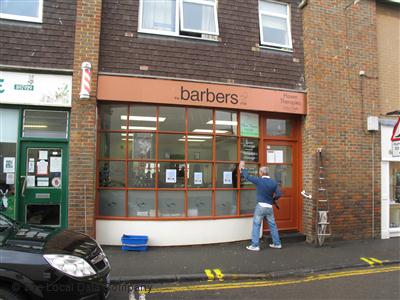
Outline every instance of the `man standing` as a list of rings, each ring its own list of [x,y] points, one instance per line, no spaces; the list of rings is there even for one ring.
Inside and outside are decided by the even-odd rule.
[[[256,198],[257,204],[254,212],[252,232],[252,244],[246,247],[249,250],[256,251],[260,251],[259,242],[259,237],[262,220],[266,217],[270,230],[273,243],[269,245],[272,248],[280,249],[282,247],[274,217],[273,206],[274,201],[277,201],[282,195],[277,183],[269,177],[269,169],[265,166],[259,168],[259,177],[250,176],[245,168],[245,163],[241,160],[239,167],[244,178],[256,185]]]

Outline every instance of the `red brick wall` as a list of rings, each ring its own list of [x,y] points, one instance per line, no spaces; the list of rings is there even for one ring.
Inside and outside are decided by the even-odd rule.
[[[192,79],[208,81],[265,86],[303,90],[304,84],[301,10],[296,7],[300,0],[282,0],[291,5],[291,24],[294,52],[277,51],[259,48],[260,40],[260,35],[258,9],[258,0],[218,0],[219,41],[215,42],[196,39],[191,39],[142,33],[138,33],[139,0],[135,1],[125,0],[103,0],[103,7],[100,62],[100,71],[118,73]]]
[[[372,198],[375,197],[375,238],[380,234],[380,162],[379,133],[376,133],[374,163],[375,192],[373,197],[372,188],[373,165],[372,160],[372,135],[366,128],[368,115],[379,116],[376,14],[375,1],[362,1],[356,5],[347,5],[354,2],[349,0],[324,1],[310,0],[304,9],[303,16],[305,64],[306,82],[308,90],[308,113],[303,126],[303,184],[305,189],[313,194],[313,201],[305,200],[303,216],[304,230],[309,241],[313,240],[313,234],[315,223],[315,202],[318,192],[316,157],[317,148],[322,147],[327,159],[327,171],[326,187],[329,192],[331,219],[333,238],[348,239],[372,238]],[[360,70],[365,70],[367,77],[362,78],[358,75]]]
[[[71,114],[70,135],[69,191],[69,227],[73,229],[84,231],[86,226],[88,233],[94,235],[94,217],[95,197],[96,161],[95,157],[96,151],[96,103],[95,92],[97,88],[97,79],[99,51],[100,21],[102,4],[102,0],[77,0],[77,8],[74,57],[73,96]],[[92,72],[91,97],[88,101],[79,99],[81,76],[81,63],[88,60],[92,65]],[[85,219],[85,201],[86,203],[86,222]]]
[[[76,1],[52,0],[43,0],[43,23],[34,23],[2,19],[0,19],[0,38],[1,42],[0,53],[0,64],[9,65],[14,65],[28,67],[34,67],[64,69],[72,69],[73,59],[73,45],[74,41]]]

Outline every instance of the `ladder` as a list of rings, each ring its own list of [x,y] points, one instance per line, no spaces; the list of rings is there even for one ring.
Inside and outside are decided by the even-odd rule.
[[[316,241],[319,246],[322,246],[327,236],[331,236],[331,231],[329,211],[329,203],[328,192],[325,185],[326,179],[326,173],[324,164],[324,160],[322,148],[317,148],[317,157],[318,179],[319,183],[317,196],[316,203]]]

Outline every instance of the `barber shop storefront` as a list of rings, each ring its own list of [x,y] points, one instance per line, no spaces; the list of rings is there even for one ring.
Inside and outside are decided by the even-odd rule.
[[[280,184],[284,194],[280,201],[280,210],[275,211],[279,230],[301,231],[302,206],[300,200],[301,174],[301,117],[306,110],[304,93],[241,86],[158,79],[99,75],[98,97],[97,203],[96,214],[96,238],[102,244],[119,244],[123,233],[149,235],[149,245],[184,245],[233,241],[247,239],[251,228],[251,218],[256,203],[255,186],[242,180],[237,168],[239,162],[243,159],[254,176],[261,165],[268,165],[271,176]]]
[[[68,75],[30,73],[1,71],[0,76],[0,196],[1,200],[0,208],[3,213],[17,220],[35,225],[42,225],[58,227],[67,227],[67,216],[68,212],[67,195],[69,109],[71,105],[71,98],[72,76]]]

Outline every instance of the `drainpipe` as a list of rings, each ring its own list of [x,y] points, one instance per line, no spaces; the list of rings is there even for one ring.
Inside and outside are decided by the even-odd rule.
[[[307,4],[307,0],[302,0],[300,4],[298,6],[299,9],[303,9]]]

